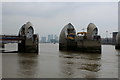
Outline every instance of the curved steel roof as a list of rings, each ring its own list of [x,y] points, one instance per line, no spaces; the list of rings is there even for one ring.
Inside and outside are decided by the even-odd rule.
[[[116,40],[117,44],[120,44],[120,33],[119,31],[116,37]]]
[[[76,32],[74,27],[71,23],[67,23],[69,24],[65,25],[63,29],[61,30],[59,38],[59,42],[65,42],[66,40],[66,38],[68,34],[68,29],[72,29],[73,30],[72,34],[73,32],[76,36]]]
[[[87,28],[87,32],[90,33],[92,33],[95,29],[97,32],[98,34],[98,30],[96,26],[94,25],[96,24],[90,23]]]
[[[34,31],[33,26],[31,22],[28,22],[22,26],[19,31],[19,35],[22,35],[20,36],[25,35],[26,35],[28,29],[31,28],[32,28],[33,32],[34,35]]]

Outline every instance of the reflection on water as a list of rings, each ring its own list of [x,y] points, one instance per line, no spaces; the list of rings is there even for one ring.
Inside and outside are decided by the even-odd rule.
[[[63,77],[74,78],[80,78],[78,77],[82,78],[86,78],[84,77],[91,78],[96,78],[97,76],[98,75],[92,73],[96,72],[100,71],[101,63],[100,64],[101,54],[97,53],[93,54],[94,53],[81,53],[75,52],[77,53],[73,52],[68,52],[70,53],[66,52],[61,52],[60,57],[61,57],[60,60],[61,71],[63,74],[62,73]],[[92,75],[90,73],[91,71]],[[90,74],[85,74],[88,73]]]
[[[2,77],[5,78],[117,78],[118,76],[118,57],[117,53],[120,52],[116,50],[115,51],[114,46],[108,45],[103,45],[102,48],[102,52],[101,54],[95,53],[89,53],[73,52],[59,51],[58,46],[58,44],[40,44],[40,52],[39,54],[29,53],[22,53],[24,54],[18,53],[3,53],[2,56]],[[11,45],[7,45],[6,49],[4,50],[8,50],[12,49]],[[15,46],[13,45],[12,45],[13,47]]]
[[[118,54],[118,70],[120,71],[120,50],[117,50]],[[118,74],[119,80],[120,78],[120,72]]]
[[[34,77],[36,73],[37,69],[36,71],[38,64],[38,60],[37,59],[38,55],[34,53],[29,53],[31,54],[27,53],[20,53],[18,59],[18,70],[19,74],[18,75],[22,77],[28,77],[26,78],[33,77]]]
[[[63,54],[61,57],[60,62],[61,75],[64,77],[72,78],[74,76],[75,72],[75,61],[73,60],[73,56],[72,55],[68,56],[67,54],[67,56]],[[65,58],[66,58],[66,59],[65,60]]]
[[[117,51],[117,55],[120,56],[120,50],[115,50]]]

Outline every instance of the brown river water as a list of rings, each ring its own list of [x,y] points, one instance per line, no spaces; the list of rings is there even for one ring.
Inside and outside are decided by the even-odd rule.
[[[120,68],[118,65],[118,59],[120,52],[120,51],[115,50],[113,45],[102,45],[102,52],[101,54],[97,53],[89,53],[75,52],[59,51],[59,44],[41,43],[39,45],[39,54],[31,53],[4,53],[0,54],[0,58],[2,61],[0,64],[2,64],[2,66],[0,67],[0,72],[1,70],[2,74],[0,74],[3,78],[118,78],[118,69]],[[6,44],[4,50],[7,51],[13,50],[17,50],[17,44]],[[2,70],[1,68],[2,67]]]

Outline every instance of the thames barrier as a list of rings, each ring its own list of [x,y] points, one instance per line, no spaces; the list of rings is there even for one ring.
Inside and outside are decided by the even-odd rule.
[[[11,43],[18,43],[18,52],[22,53],[26,52],[24,53],[38,53],[39,51],[39,47],[38,49],[39,45],[38,47],[39,42],[39,38],[38,34],[34,34],[34,30],[33,26],[31,22],[28,22],[22,26],[19,31],[18,36],[13,35],[15,36],[11,35],[2,35],[1,38],[2,42],[1,46],[4,47],[4,44]]]
[[[91,52],[96,52],[101,53],[101,37],[102,36],[98,35],[98,29],[95,24],[91,23],[87,26],[87,31],[85,32],[86,31],[80,32],[76,32],[75,28],[74,27],[71,23],[68,23],[68,24],[64,26],[64,27],[61,31],[59,37],[59,50],[70,50],[74,51]],[[34,34],[34,30],[33,26],[31,22],[28,22],[21,27],[17,36],[15,35],[1,35],[0,38],[1,42],[0,46],[4,48],[4,44],[11,43],[18,43],[18,52],[22,53],[25,52],[31,53],[35,52],[33,53],[38,53],[39,51],[39,36],[38,34]],[[120,33],[119,31],[116,37],[115,49],[120,49]]]
[[[113,45],[102,45],[101,42],[101,36],[98,35],[98,28],[94,25],[96,24],[90,23],[87,27],[87,31],[77,32],[76,31],[74,26],[70,23],[65,26],[64,27],[61,32],[59,38],[59,43],[53,44],[55,43],[39,43],[39,38],[37,34],[35,34],[34,28],[32,24],[28,22],[22,26],[19,31],[17,36],[13,35],[2,35],[1,39],[3,44],[5,44],[5,48],[0,48],[6,51],[2,53],[3,77],[6,78],[33,78],[81,78],[103,78],[107,76],[107,77],[114,78],[118,77],[118,59],[116,54],[117,50],[115,50]],[[10,50],[18,50],[17,52],[13,52],[7,53],[5,52]],[[16,43],[14,44],[6,44],[8,43]],[[118,38],[119,37],[115,38],[118,39]]]
[[[76,31],[74,27],[71,23],[70,23],[66,25],[62,30],[60,34],[59,41],[59,50],[69,50],[76,51],[91,52],[101,52],[101,38],[98,34],[98,28],[94,25],[96,24],[90,23],[87,28],[87,32],[77,32],[76,34]]]

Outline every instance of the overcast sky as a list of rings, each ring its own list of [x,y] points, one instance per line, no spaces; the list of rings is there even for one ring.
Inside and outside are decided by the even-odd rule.
[[[35,30],[35,33],[37,33],[41,36],[46,36],[49,34],[57,34],[59,37],[59,34],[61,30],[66,24],[71,23],[72,23],[75,28],[77,32],[82,31],[81,29],[83,28],[87,28],[87,27],[89,23],[93,23],[97,26],[99,30],[99,34],[103,37],[106,37],[106,31],[108,31],[109,35],[108,33],[109,37],[113,31],[118,31],[118,3],[116,2],[57,2],[59,3],[55,2],[3,2],[2,5],[2,33],[5,34],[13,34],[17,35],[19,31],[20,27],[28,21],[29,21],[32,23]]]

